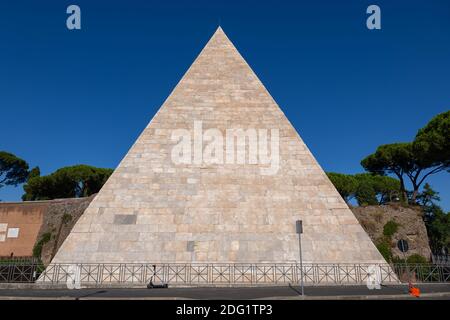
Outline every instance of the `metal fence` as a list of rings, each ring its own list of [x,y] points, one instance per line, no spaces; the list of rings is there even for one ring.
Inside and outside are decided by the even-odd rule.
[[[0,282],[37,282],[45,284],[64,284],[71,281],[77,281],[84,285],[96,286],[121,285],[145,285],[151,282],[155,284],[165,284],[179,286],[202,286],[217,285],[221,286],[254,285],[283,285],[299,283],[302,275],[299,264],[145,264],[51,264],[46,268],[41,264],[18,264],[0,265]],[[397,264],[391,265],[383,264],[303,264],[303,280],[306,285],[328,285],[365,284],[375,276],[383,283],[407,282],[411,281],[415,283],[428,282],[450,282],[450,267],[444,265],[424,264]]]
[[[147,284],[151,281],[155,284],[162,284],[195,286],[208,285],[261,285],[299,283],[301,277],[300,266],[296,264],[91,264],[69,265],[60,264],[49,266],[38,280],[43,283],[63,283],[77,278],[82,284],[99,285],[124,284]],[[399,280],[390,265],[348,264],[303,264],[303,279],[306,284],[343,284],[366,283],[369,276],[374,272],[378,272],[382,282],[395,282]]]
[[[30,263],[6,264],[0,264],[0,283],[30,283],[35,282],[45,269],[42,265],[34,263]]]
[[[450,266],[450,255],[432,255],[432,260],[433,264],[445,265]]]

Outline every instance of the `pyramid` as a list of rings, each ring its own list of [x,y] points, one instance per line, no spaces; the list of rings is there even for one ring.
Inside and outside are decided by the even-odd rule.
[[[195,61],[142,133],[74,227],[54,258],[51,264],[68,263],[296,263],[299,258],[299,247],[296,220],[303,221],[302,250],[304,263],[386,263],[347,205],[343,200],[294,128],[249,66],[219,27]],[[228,140],[228,131],[249,134],[242,140]],[[222,143],[211,146],[213,140]]]

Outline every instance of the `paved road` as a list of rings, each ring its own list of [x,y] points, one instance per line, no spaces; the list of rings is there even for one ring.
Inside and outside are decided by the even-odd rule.
[[[74,298],[163,298],[202,299],[260,299],[276,297],[281,299],[286,298],[288,299],[298,297],[299,293],[299,287],[249,287],[245,288],[179,288],[157,289],[87,289],[76,290],[48,289],[0,289],[0,298],[7,297],[59,298],[63,297]],[[398,285],[385,286],[380,290],[370,290],[363,286],[352,286],[340,287],[336,286],[318,287],[305,287],[305,294],[310,297],[337,296],[366,296],[383,295],[387,297],[390,295],[402,295],[409,297],[406,286]],[[450,299],[450,284],[427,284],[418,286],[422,293],[429,294],[446,293],[445,299]]]

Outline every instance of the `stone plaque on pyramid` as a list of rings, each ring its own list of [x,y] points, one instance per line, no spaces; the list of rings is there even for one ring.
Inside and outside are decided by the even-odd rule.
[[[219,28],[134,144],[79,220],[53,259],[53,263],[296,263],[299,259],[299,244],[295,221],[303,220],[302,246],[304,263],[386,263],[370,239],[291,124],[263,85],[221,29]]]

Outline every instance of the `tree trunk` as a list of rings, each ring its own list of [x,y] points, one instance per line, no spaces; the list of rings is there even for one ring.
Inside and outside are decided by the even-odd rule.
[[[404,184],[404,180],[402,175],[398,175],[399,181],[400,179],[401,191],[401,202],[403,203],[407,203],[408,201],[408,199],[406,189]]]
[[[413,188],[413,193],[411,198],[411,202],[414,204],[416,203],[416,199],[419,193],[419,186],[418,186],[414,184],[413,186],[414,190]]]

